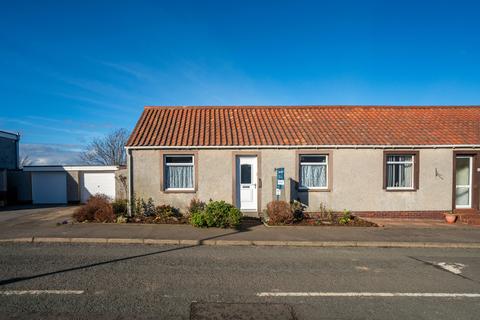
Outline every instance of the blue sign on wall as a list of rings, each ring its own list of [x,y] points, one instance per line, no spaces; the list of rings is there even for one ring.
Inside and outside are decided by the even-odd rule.
[[[284,168],[277,168],[276,171],[277,184],[276,188],[279,189],[283,189],[285,184],[285,173]]]

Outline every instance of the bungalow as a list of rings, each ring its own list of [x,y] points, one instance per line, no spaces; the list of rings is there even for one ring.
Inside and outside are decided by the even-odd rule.
[[[348,209],[365,216],[412,217],[441,217],[443,212],[453,210],[475,215],[479,213],[480,139],[480,106],[231,106],[221,107],[145,107],[143,112],[127,144],[130,195],[146,198],[152,197],[157,204],[169,204],[184,209],[194,197],[204,200],[225,200],[239,207],[245,215],[256,216],[274,199],[292,200],[299,199],[307,206],[307,211],[318,211],[321,205],[337,210]]]

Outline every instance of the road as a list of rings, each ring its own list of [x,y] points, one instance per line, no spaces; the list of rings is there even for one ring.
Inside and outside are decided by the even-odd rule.
[[[206,246],[183,247],[178,246],[51,244],[1,244],[0,252],[0,319],[179,319],[357,319],[480,319],[480,251],[463,249],[400,249],[364,248],[236,247]]]

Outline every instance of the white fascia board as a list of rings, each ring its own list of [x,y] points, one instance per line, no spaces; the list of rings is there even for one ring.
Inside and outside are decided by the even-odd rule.
[[[22,171],[31,172],[50,172],[55,171],[53,172],[66,171],[116,171],[120,168],[117,166],[70,166],[66,165],[64,166],[60,165],[58,166],[52,165],[54,166],[25,166]]]
[[[160,149],[442,149],[440,148],[449,149],[476,149],[480,148],[480,145],[252,145],[250,146],[126,146],[126,150],[137,150]]]

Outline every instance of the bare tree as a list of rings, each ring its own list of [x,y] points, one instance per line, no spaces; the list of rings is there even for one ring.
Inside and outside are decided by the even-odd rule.
[[[23,168],[24,166],[28,166],[32,164],[33,162],[33,160],[31,159],[29,154],[23,153],[22,155],[21,153],[19,160],[19,164],[20,168]]]
[[[102,138],[96,138],[91,141],[86,148],[86,149],[80,156],[85,163],[93,165],[126,165],[126,153],[124,148],[128,138],[128,131],[122,128],[114,131]]]

